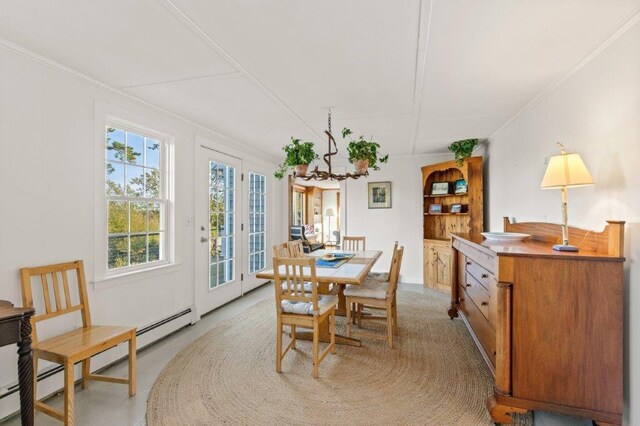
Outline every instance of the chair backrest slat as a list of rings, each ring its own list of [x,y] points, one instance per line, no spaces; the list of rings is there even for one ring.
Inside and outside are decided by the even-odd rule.
[[[366,243],[366,237],[344,236],[341,249],[351,251],[363,251],[367,249],[365,247]]]
[[[400,271],[403,256],[404,248],[405,247],[401,246],[395,250],[393,256],[391,270],[389,278],[389,284],[387,289],[387,293],[388,297],[395,295],[399,279]]]
[[[290,255],[293,258],[298,258],[305,257],[304,251],[303,244],[302,240],[293,240],[295,241],[290,241],[287,243]]]
[[[389,272],[389,279],[390,279],[392,271],[393,265],[393,257],[395,254],[398,247],[398,241],[395,241],[392,253],[392,262],[390,263]]]
[[[45,306],[46,313],[50,313],[52,311],[51,308],[50,298],[49,287],[47,278],[47,274],[46,273],[40,275]]]
[[[45,320],[79,311],[81,312],[83,327],[91,327],[91,322],[84,270],[82,259],[77,261],[37,267],[20,268],[21,285],[23,302],[24,307],[34,307],[32,284],[32,278],[39,276],[45,308],[45,313],[37,313],[32,318],[32,337],[37,341],[36,323]],[[79,303],[74,305],[72,301],[67,274],[70,270],[76,272],[79,299]],[[48,275],[51,275],[55,305],[52,307]],[[64,296],[64,307],[63,305],[58,274],[62,275],[62,284]]]

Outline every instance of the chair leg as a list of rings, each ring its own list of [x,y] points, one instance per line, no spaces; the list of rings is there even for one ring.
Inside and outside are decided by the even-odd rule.
[[[397,305],[397,299],[394,297],[392,308],[393,312],[393,316],[394,332],[397,336],[398,333],[398,324]]]
[[[296,325],[291,325],[291,338],[292,342],[291,347],[292,349],[296,349]]]
[[[313,378],[318,378],[318,373],[319,343],[319,323],[316,317],[314,321],[313,334],[313,355],[312,353],[313,365],[312,374]]]
[[[336,346],[335,342],[336,332],[336,317],[335,312],[333,312],[330,317],[330,321],[331,345],[332,348],[331,353],[334,354],[336,353]]]
[[[82,377],[81,388],[83,389],[87,389],[89,384],[89,380],[88,378],[90,374],[90,358],[88,358],[82,361]]]
[[[74,424],[73,412],[74,410],[74,363],[71,361],[67,361],[64,365],[64,425],[69,426]]]
[[[281,318],[278,314],[277,322],[276,345],[276,372],[279,373],[281,372],[282,356],[282,339],[283,327]]]
[[[356,325],[357,315],[357,304],[352,304],[348,306],[352,309],[353,315],[352,324],[355,325]]]
[[[35,355],[33,358],[33,400],[35,401],[39,400],[37,398],[37,387],[38,367],[38,359]]]
[[[351,337],[351,320],[353,311],[351,302],[349,298],[347,298],[346,301],[346,335],[347,337]]]
[[[358,328],[361,328],[362,326],[362,304],[358,303],[357,306],[357,322]]]
[[[128,347],[129,351],[128,366],[128,375],[129,395],[130,397],[136,395],[137,389],[137,376],[136,361],[137,353],[136,334],[134,330],[131,335]]]
[[[390,303],[387,303],[386,315],[387,317],[387,336],[388,344],[389,348],[393,348],[393,326],[392,307]]]

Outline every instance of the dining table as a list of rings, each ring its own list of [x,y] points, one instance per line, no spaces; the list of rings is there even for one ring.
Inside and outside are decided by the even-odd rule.
[[[347,284],[359,285],[363,284],[368,274],[376,262],[382,255],[382,251],[371,250],[357,251],[324,249],[305,254],[305,256],[316,258],[318,263],[324,254],[353,255],[346,262],[342,261],[337,267],[331,267],[316,265],[316,278],[318,282],[318,293],[323,294],[334,294],[338,296],[338,306],[336,310],[336,316],[346,316],[347,308],[343,290]],[[336,344],[355,346],[361,346],[360,340],[342,335],[336,333]],[[330,341],[329,325],[328,321],[324,321],[320,328],[320,341],[326,342]],[[255,277],[262,279],[274,280],[274,269],[260,271]],[[303,340],[313,340],[313,332],[296,332],[296,338]]]

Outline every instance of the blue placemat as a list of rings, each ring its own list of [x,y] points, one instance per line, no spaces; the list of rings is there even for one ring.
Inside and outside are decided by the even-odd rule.
[[[316,266],[318,267],[333,268],[337,268],[341,266],[345,263],[351,258],[355,256],[355,254],[338,253],[334,254],[335,258],[334,260],[330,260],[328,261],[321,258],[316,259]]]

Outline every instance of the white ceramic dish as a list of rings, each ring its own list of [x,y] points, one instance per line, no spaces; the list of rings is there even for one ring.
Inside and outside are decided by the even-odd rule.
[[[486,239],[490,241],[513,242],[521,241],[525,239],[531,235],[523,233],[500,232],[482,232],[481,234]]]

